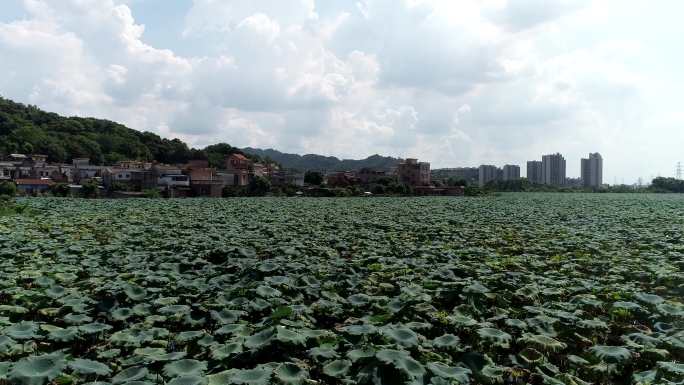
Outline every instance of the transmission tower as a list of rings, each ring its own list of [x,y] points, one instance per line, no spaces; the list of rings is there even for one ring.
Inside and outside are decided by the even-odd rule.
[[[677,180],[681,180],[682,178],[683,169],[682,162],[678,162],[676,166],[676,178]]]

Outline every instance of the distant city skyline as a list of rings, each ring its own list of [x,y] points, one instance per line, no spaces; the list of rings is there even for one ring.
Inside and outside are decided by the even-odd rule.
[[[560,152],[567,160],[567,177],[580,178],[581,159],[596,151],[606,158],[603,182],[632,183],[658,176],[674,176],[677,162],[683,160],[684,127],[679,94],[684,85],[684,55],[677,48],[684,33],[684,1],[567,0],[550,2],[509,0],[338,0],[220,0],[3,0],[0,15],[0,96],[65,115],[90,116],[118,121],[132,128],[180,138],[196,148],[223,141],[237,147],[275,148],[285,152],[361,159],[373,154],[427,160],[433,168],[517,164],[526,172],[526,162],[540,154]]]

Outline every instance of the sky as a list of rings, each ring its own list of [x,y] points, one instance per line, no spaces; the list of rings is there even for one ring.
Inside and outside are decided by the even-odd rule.
[[[312,153],[358,159],[374,154],[416,158],[431,162],[432,168],[465,166],[519,164],[524,175],[526,162],[557,151],[566,157],[569,178],[580,175],[580,158],[599,151],[604,157],[604,183],[631,183],[660,175],[673,177],[677,161],[684,161],[684,97],[684,52],[682,48],[684,2],[677,0],[458,0],[0,0],[0,96],[62,114],[112,119],[137,129],[180,138],[197,147],[219,142],[299,153]]]

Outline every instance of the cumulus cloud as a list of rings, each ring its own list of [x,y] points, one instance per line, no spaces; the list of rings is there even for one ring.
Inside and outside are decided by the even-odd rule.
[[[97,116],[117,120],[136,128],[180,137],[198,146],[223,141],[242,146],[269,147],[304,153],[314,152],[345,157],[363,157],[374,153],[419,157],[439,166],[476,165],[480,163],[522,163],[545,152],[560,151],[575,159],[589,151],[604,151],[606,158],[620,156],[616,136],[628,144],[644,136],[641,131],[654,104],[643,104],[652,81],[634,62],[648,49],[634,39],[598,38],[590,33],[611,19],[606,4],[577,0],[563,0],[551,3],[534,0],[345,0],[336,2],[307,0],[194,0],[187,10],[183,26],[178,27],[178,39],[194,47],[192,57],[146,43],[145,30],[167,28],[158,24],[143,25],[135,19],[136,1],[108,0],[23,0],[26,18],[0,23],[0,92],[5,96],[62,113]],[[623,9],[621,2],[613,2],[614,9]],[[673,126],[661,119],[653,124]]]

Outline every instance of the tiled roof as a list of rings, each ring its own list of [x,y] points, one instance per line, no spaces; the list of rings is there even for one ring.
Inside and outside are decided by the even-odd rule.
[[[51,180],[45,179],[16,179],[15,182],[16,185],[51,185],[55,183]]]
[[[241,154],[237,153],[233,154],[232,153],[231,157],[241,160],[247,161],[248,159],[248,158]]]

